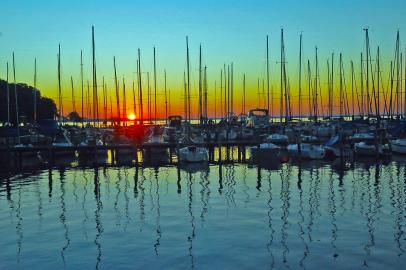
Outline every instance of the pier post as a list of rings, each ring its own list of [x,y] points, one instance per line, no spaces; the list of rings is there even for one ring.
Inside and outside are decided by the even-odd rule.
[[[18,152],[18,169],[20,170],[22,169],[23,159],[22,161],[23,157],[22,152],[20,149]]]
[[[138,149],[136,145],[135,148],[135,164],[137,168],[139,164],[137,163],[139,163],[138,156]]]

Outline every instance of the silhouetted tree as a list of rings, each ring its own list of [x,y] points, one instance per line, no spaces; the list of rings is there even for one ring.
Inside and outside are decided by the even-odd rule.
[[[46,119],[53,119],[55,116],[57,111],[56,106],[53,100],[49,98],[45,97],[41,97],[41,94],[39,90],[27,85],[22,83],[18,83],[17,86],[18,106],[19,110],[19,116],[26,119],[27,121],[32,122],[34,118],[34,91],[36,92],[37,110],[37,120]],[[0,80],[0,122],[7,122],[7,84],[5,80]],[[9,84],[10,117],[10,122],[15,124],[16,120],[16,108],[15,101],[14,84]]]
[[[80,122],[82,120],[78,113],[76,112],[70,112],[68,115],[68,119],[71,121],[76,122]]]

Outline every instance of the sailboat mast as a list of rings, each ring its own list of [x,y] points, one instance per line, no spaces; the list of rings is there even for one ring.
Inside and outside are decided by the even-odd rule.
[[[121,122],[120,108],[120,104],[119,89],[117,75],[116,62],[115,57],[113,57],[114,71],[115,88],[116,92],[116,105],[118,121],[118,125],[120,126]]]
[[[246,77],[244,73],[243,76],[243,100],[242,113],[245,114],[246,112]]]
[[[143,115],[143,103],[142,88],[142,84],[141,67],[141,61],[140,54],[140,50],[138,47],[138,75],[139,93],[139,101],[140,119],[140,123],[142,126],[144,118]]]
[[[207,108],[208,102],[207,104],[208,94],[207,77],[207,66],[205,66],[204,69],[204,121],[206,122],[208,118],[208,112]]]
[[[365,101],[364,84],[364,69],[363,58],[363,54],[361,51],[360,60],[360,66],[361,70],[360,75],[360,80],[361,86],[360,84],[361,90],[361,112],[362,118],[364,118],[365,112]]]
[[[214,122],[216,121],[217,113],[217,82],[215,79],[214,88]]]
[[[7,61],[6,66],[6,86],[7,102],[7,122],[10,123],[10,97],[9,80],[9,65]]]
[[[13,69],[14,87],[15,107],[16,119],[17,130],[18,140],[18,144],[20,144],[20,136],[19,113],[18,100],[17,87],[16,80],[15,61],[14,52],[12,53],[13,63]]]
[[[340,73],[340,95],[339,99],[340,103],[340,121],[342,120],[343,114],[343,89],[342,66],[342,53],[340,53],[339,67]]]
[[[93,105],[94,109],[93,110],[94,120],[94,124],[99,120],[98,101],[97,89],[97,85],[96,66],[95,45],[94,26],[92,26],[92,60],[93,80],[93,100],[94,104]]]
[[[378,126],[379,128],[380,120],[380,48],[378,45],[377,52],[377,109],[376,107],[377,113]]]
[[[151,94],[150,83],[150,79],[149,72],[147,72],[147,104],[148,110],[149,124],[153,123],[152,122],[152,118],[151,101]]]
[[[124,123],[125,127],[127,123],[127,121],[126,121],[127,119],[127,115],[126,98],[126,94],[125,79],[123,75],[123,116],[125,120]]]
[[[223,71],[224,70],[220,69],[220,111],[221,119],[224,115],[223,108]]]
[[[81,49],[80,58],[80,66],[81,84],[81,116],[82,124],[83,126],[84,112],[84,98],[83,100],[84,94],[84,86],[83,69],[83,58],[82,51]]]
[[[311,74],[310,61],[308,58],[307,63],[307,67],[308,85],[308,99],[309,115],[310,120],[312,117],[312,102],[311,85]]]
[[[133,80],[132,84],[132,88],[133,100],[133,112],[135,116],[137,114],[136,109],[136,96],[135,87],[135,83]]]
[[[230,80],[231,86],[230,84],[231,90],[231,114],[234,115],[234,81],[233,76],[234,72],[233,65],[233,61],[231,64],[231,76]]]
[[[355,106],[354,89],[354,68],[353,61],[351,61],[351,88],[352,104],[352,116],[353,120],[355,116]],[[379,68],[378,70],[378,84],[379,82]],[[378,87],[378,92],[379,90],[379,85]]]
[[[167,83],[166,70],[164,70],[164,86],[165,102],[165,120],[167,124],[168,114],[168,107],[167,90]]]
[[[334,99],[334,53],[332,53],[332,57],[331,70],[331,91],[330,96],[331,94],[330,100],[331,98],[330,111],[330,117],[334,116],[333,115]]]
[[[183,74],[183,78],[184,94],[184,121],[187,121],[188,117],[188,113],[187,100],[187,91],[186,74],[184,70]]]
[[[35,57],[34,62],[34,82],[33,97],[34,111],[33,118],[35,124],[37,121],[37,89],[37,62]]]
[[[76,112],[75,98],[74,91],[73,77],[71,75],[71,87],[72,103],[72,111],[75,112]]]
[[[370,58],[369,51],[369,39],[368,28],[366,28],[364,29],[365,33],[365,38],[366,56],[366,86],[367,103],[367,114],[369,119],[371,115],[371,112],[370,107],[371,105],[371,101],[369,85],[369,63],[370,61],[369,56]]]
[[[231,110],[230,89],[230,65],[227,65],[227,119],[229,119]]]
[[[157,88],[156,71],[156,50],[154,46],[153,51],[153,56],[154,64],[153,62],[154,68],[154,121],[156,125],[157,117]]]
[[[198,73],[199,79],[199,114],[199,123],[202,124],[202,89],[202,58],[201,49],[201,45],[200,43],[199,50],[199,69]]]
[[[302,74],[301,70],[302,66],[302,32],[300,35],[299,58],[299,102],[298,106],[299,114],[298,116],[301,121],[302,113],[302,97],[301,99],[302,93]]]
[[[107,125],[108,113],[108,103],[107,88],[107,84],[105,83],[104,76],[103,77],[103,98],[104,114],[104,124]]]
[[[186,42],[187,60],[187,101],[188,117],[188,121],[190,125],[191,119],[191,112],[190,95],[190,66],[189,51],[188,36],[186,36]]]
[[[281,29],[281,47],[280,64],[280,123],[282,123],[283,115],[283,78],[283,29]]]
[[[87,107],[86,105],[87,110],[87,114],[88,124],[90,125],[91,112],[90,101],[90,83],[88,79],[87,82],[87,90],[86,101]]]
[[[61,118],[63,122],[63,109],[62,98],[61,81],[61,60],[60,43],[58,46],[58,105],[60,121],[61,121]]]
[[[315,88],[314,93],[315,91],[313,106],[314,104],[314,112],[315,120],[317,123],[318,117],[318,75],[319,77],[318,70],[318,49],[319,48],[315,47]]]
[[[266,39],[266,59],[267,77],[267,107],[268,113],[270,110],[270,86],[269,69],[269,38],[267,34]]]

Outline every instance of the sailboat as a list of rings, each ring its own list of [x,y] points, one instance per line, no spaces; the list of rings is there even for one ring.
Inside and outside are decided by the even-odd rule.
[[[202,147],[198,147],[193,145],[189,145],[179,149],[178,152],[178,157],[180,162],[188,162],[192,163],[197,162],[207,162],[208,160],[208,151],[206,148]],[[186,37],[187,60],[187,96],[188,106],[187,105],[188,112],[188,118],[189,116],[187,130],[188,139],[189,143],[191,138],[190,115],[190,69],[189,54],[188,37]]]
[[[403,139],[399,139],[391,140],[390,143],[391,150],[393,153],[402,154],[406,154],[406,139],[402,138]]]
[[[299,157],[300,155],[300,158],[309,159],[315,160],[324,159],[326,155],[326,151],[324,147],[319,145],[314,145],[305,143],[301,143],[303,144],[300,144],[300,154],[299,151],[299,145],[297,144],[289,144],[287,148],[289,154],[295,157]]]

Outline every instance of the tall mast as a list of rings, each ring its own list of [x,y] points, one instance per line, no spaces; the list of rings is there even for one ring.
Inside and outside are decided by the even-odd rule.
[[[37,66],[36,57],[34,60],[34,82],[33,97],[34,109],[34,113],[33,118],[35,124],[37,120],[37,87]]]
[[[312,118],[312,102],[311,85],[311,74],[310,61],[308,58],[307,62],[307,66],[308,84],[308,97],[309,114],[309,118]]]
[[[204,69],[204,121],[206,122],[208,118],[208,107],[207,109],[208,103],[207,105],[208,94],[207,77],[207,66],[205,66]]]
[[[280,101],[280,123],[282,123],[283,115],[283,95],[284,91],[283,74],[283,29],[281,29],[281,47],[280,64]]]
[[[142,126],[144,118],[143,115],[143,105],[142,88],[142,82],[141,69],[141,65],[140,50],[138,47],[138,75],[139,93],[139,101],[140,119],[140,123]]]
[[[15,61],[14,52],[12,53],[13,63],[13,69],[14,87],[15,107],[16,117],[17,132],[18,138],[18,144],[20,144],[20,135],[19,118],[19,113],[18,100],[17,87],[16,80]]]
[[[168,114],[168,107],[167,90],[167,83],[166,70],[164,70],[164,86],[165,102],[165,120],[167,124]]]
[[[152,118],[151,101],[151,94],[150,83],[150,79],[149,72],[147,72],[147,104],[148,110],[149,124],[153,123],[152,122]]]
[[[84,93],[84,86],[83,69],[83,58],[82,51],[81,49],[80,58],[80,66],[81,84],[81,114],[82,124],[83,126],[84,112],[84,99],[83,101]]]
[[[243,96],[242,111],[244,115],[246,112],[246,77],[244,73],[243,75]]]
[[[364,84],[364,69],[363,58],[363,54],[361,51],[360,60],[360,66],[361,70],[360,75],[361,84],[360,88],[361,86],[360,92],[361,90],[361,113],[363,119],[365,114],[364,108],[365,110],[365,101]]]
[[[315,87],[314,104],[313,102],[314,108],[314,112],[315,120],[317,123],[318,117],[318,78],[319,74],[318,73],[318,49],[319,48],[315,47]]]
[[[331,70],[331,94],[330,92],[331,98],[331,105],[330,103],[331,109],[330,107],[330,112],[331,118],[333,115],[334,99],[334,53],[332,53],[332,57]]]
[[[132,88],[133,100],[133,111],[134,115],[138,116],[136,111],[136,96],[135,87],[135,83],[133,80],[132,84]]]
[[[231,114],[234,114],[234,86],[233,73],[234,75],[233,69],[234,71],[233,66],[233,61],[231,64],[231,76],[230,80],[231,86],[230,84],[231,89],[230,87],[231,93]]]
[[[157,88],[156,71],[156,54],[155,45],[153,49],[154,69],[154,121],[156,125],[157,117]]]
[[[9,80],[9,65],[7,61],[6,66],[6,86],[7,102],[7,121],[10,125],[10,97]]]
[[[353,61],[351,61],[351,87],[352,103],[352,118],[354,118],[355,114],[355,106],[354,89],[354,68]],[[378,78],[379,76],[379,68],[378,70]],[[378,79],[378,84],[379,82],[379,77]],[[378,92],[379,90],[379,85],[378,87]]]
[[[226,116],[228,112],[228,108],[227,103],[228,105],[227,98],[227,76],[226,67],[224,63],[223,67],[224,81],[224,115],[222,116]]]
[[[220,114],[222,118],[224,116],[223,109],[223,71],[224,70],[220,69]]]
[[[269,39],[267,34],[266,39],[266,59],[267,77],[267,107],[268,113],[270,110],[270,88],[269,71]]]
[[[302,74],[301,70],[302,66],[302,32],[300,35],[300,40],[299,57],[299,105],[298,103],[299,109],[299,118],[301,121],[302,111],[302,97],[301,99],[302,93],[302,82],[301,84],[302,76],[301,78]]]
[[[400,100],[399,95],[400,97],[400,49],[399,42],[400,44],[399,34],[399,30],[397,31],[396,46],[395,60],[396,62],[396,104],[397,116],[399,117]]]
[[[201,49],[201,45],[200,43],[199,50],[199,76],[198,74],[199,78],[199,123],[202,124],[202,116],[203,112],[202,107],[202,56]]]
[[[217,96],[217,82],[215,79],[214,88],[214,122],[216,121],[217,113],[217,98],[216,100]]]
[[[125,120],[124,125],[126,125],[127,121],[126,122],[127,118],[127,114],[126,99],[126,95],[125,80],[123,75],[123,116]]]
[[[340,58],[339,63],[340,69],[340,95],[339,99],[340,103],[340,122],[343,116],[343,85],[342,64],[342,53],[340,53]]]
[[[370,58],[369,51],[369,39],[368,28],[366,28],[364,29],[365,33],[366,59],[366,89],[367,101],[367,114],[369,119],[371,115],[370,116],[371,111],[370,109],[371,103],[370,98],[369,79],[369,63],[370,61],[369,56]]]
[[[188,36],[186,36],[186,40],[187,58],[187,101],[188,117],[188,121],[190,125],[191,117],[191,112],[190,95],[190,68],[189,53]]]
[[[186,77],[186,73],[184,70],[183,77],[184,94],[184,121],[187,121],[188,117],[188,113],[187,98],[187,88]]]
[[[72,111],[75,112],[76,112],[76,108],[75,99],[74,90],[73,77],[71,76],[71,87],[72,103]]]
[[[377,52],[377,105],[376,109],[377,113],[378,126],[379,128],[380,120],[380,48],[378,45]]]
[[[331,105],[332,100],[331,91],[331,80],[330,63],[328,58],[327,60],[327,70],[328,76],[327,74],[328,82],[328,96],[327,113],[328,117],[330,120],[332,116],[331,113],[332,106]]]
[[[404,82],[404,86],[406,90],[406,50],[405,48],[404,60],[405,58],[404,67],[405,73]],[[403,99],[404,105],[403,103],[404,107],[404,117],[406,117],[406,92],[404,95],[404,101]]]
[[[231,109],[231,104],[230,95],[231,97],[230,88],[230,65],[227,65],[227,118],[228,120],[230,115]]]
[[[390,102],[389,109],[389,114],[392,119],[393,116],[393,106],[392,102],[393,98],[393,70],[394,70],[393,66],[393,62],[391,60],[390,69],[390,97],[389,104]]]
[[[98,101],[97,88],[96,63],[95,46],[94,27],[93,25],[92,28],[92,60],[93,80],[93,99],[94,105],[93,103],[94,110],[93,108],[94,121],[94,125],[96,120],[98,121],[99,120]]]
[[[58,119],[63,121],[63,109],[62,98],[61,81],[61,60],[60,43],[58,46],[58,106],[60,118],[61,119]]]
[[[90,83],[88,79],[87,81],[87,89],[86,102],[87,114],[88,124],[90,124],[91,113],[90,98]]]
[[[102,80],[103,84],[103,99],[104,119],[104,123],[107,124],[108,114],[108,105],[107,88],[107,84],[105,82],[104,75]]]
[[[119,89],[117,75],[116,63],[115,56],[113,57],[114,69],[114,77],[115,81],[116,99],[116,105],[118,121],[118,125],[120,126],[121,122],[120,105],[120,102]]]

